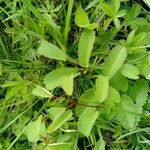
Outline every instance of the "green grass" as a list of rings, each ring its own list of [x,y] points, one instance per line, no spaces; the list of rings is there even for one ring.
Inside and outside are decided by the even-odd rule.
[[[150,20],[149,1],[146,6],[143,1],[127,0],[91,0],[87,1],[61,0],[1,0],[0,3],[0,103],[0,150],[68,150],[103,150],[107,149],[112,150],[146,150],[150,149],[150,64]]]

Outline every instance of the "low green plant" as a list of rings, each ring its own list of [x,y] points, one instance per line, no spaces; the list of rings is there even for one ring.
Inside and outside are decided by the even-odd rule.
[[[95,150],[103,150],[107,149],[116,150],[124,149],[139,150],[148,150],[150,143],[150,106],[149,86],[150,80],[150,13],[142,6],[134,1],[124,0],[96,0],[86,1],[62,0],[58,1],[18,0],[2,0],[0,3],[0,21],[1,19],[0,31],[1,35],[0,40],[0,98],[0,149],[13,150],[31,149],[42,150],[86,150],[90,149]]]

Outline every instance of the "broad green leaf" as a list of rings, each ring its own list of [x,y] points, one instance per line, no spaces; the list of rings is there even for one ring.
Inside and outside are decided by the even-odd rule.
[[[52,119],[52,120],[56,120],[61,114],[65,112],[66,108],[64,107],[53,107],[49,109],[48,112],[50,115]]]
[[[62,85],[61,85],[64,90],[68,95],[72,95],[73,89],[73,74],[70,75],[61,77],[63,78],[62,79]]]
[[[112,7],[109,5],[105,3],[101,3],[101,7],[105,14],[106,14],[111,17],[114,17],[115,15],[115,13]]]
[[[113,9],[115,12],[116,15],[118,11],[119,11],[120,5],[120,0],[112,0],[112,1],[111,5]]]
[[[73,144],[71,143],[67,143],[63,142],[65,143],[54,143],[45,145],[44,143],[39,144],[36,146],[36,150],[72,150]]]
[[[83,9],[80,3],[77,7],[75,15],[75,22],[77,26],[81,27],[85,27],[89,25],[90,23],[88,16],[84,10]]]
[[[118,105],[119,111],[117,113],[117,119],[120,123],[125,129],[132,129],[134,128],[136,119],[134,113],[136,110],[135,111],[135,106],[133,101],[129,96],[125,95],[123,95],[121,99],[121,101]]]
[[[82,102],[87,104],[90,103],[98,102],[97,101],[94,94],[95,91],[94,88],[86,90],[81,96],[80,95],[79,102]]]
[[[123,92],[127,91],[128,87],[128,82],[127,78],[123,76],[119,71],[118,73],[117,73],[112,77],[110,81],[110,85],[117,89],[118,90],[122,91]]]
[[[118,12],[117,15],[118,18],[122,17],[127,13],[126,10],[122,10]]]
[[[104,101],[107,97],[108,96],[109,82],[109,77],[107,76],[103,76],[101,75],[96,79],[96,83],[95,88],[96,88],[95,92],[95,96],[98,102],[100,103]]]
[[[58,69],[57,69],[47,74],[44,80],[44,82],[46,86],[47,89],[52,90],[57,87],[62,87],[67,94],[70,95],[72,94],[73,90],[73,78],[77,76],[78,74],[78,69],[74,68],[60,68]]]
[[[108,92],[108,96],[106,100],[105,99],[104,103],[110,106],[115,106],[115,104],[120,102],[121,99],[120,96],[119,92],[114,88],[110,86]]]
[[[117,29],[120,29],[121,28],[121,24],[119,19],[116,17],[114,19],[114,23]]]
[[[89,136],[93,126],[98,116],[98,110],[97,112],[94,108],[90,109],[88,108],[84,110],[84,112],[80,115],[78,123],[77,122],[78,131],[83,134],[83,135],[87,137]]]
[[[131,44],[135,34],[135,30],[134,30],[130,32],[127,38],[127,42],[129,46]]]
[[[126,48],[120,45],[115,46],[112,50],[112,51],[108,56],[106,59],[106,60],[103,66],[103,70],[102,68],[103,73],[105,76],[109,76],[110,78],[113,77],[114,74],[117,73],[117,72],[122,66],[127,56],[127,52]]]
[[[89,61],[90,57],[93,47],[93,46],[95,39],[95,32],[93,31],[88,30],[84,30],[82,34],[81,35],[79,42],[79,49],[78,56],[79,62],[81,66],[88,67],[89,65]]]
[[[27,131],[27,136],[29,141],[31,142],[35,142],[39,141],[42,137],[43,135],[43,137],[46,136],[46,130],[45,125],[42,121],[42,116],[39,116],[38,120],[35,121],[30,123],[28,126]]]
[[[138,68],[133,65],[129,64],[126,64],[122,67],[121,72],[125,77],[126,77],[130,79],[139,79],[139,75],[138,77],[139,73],[139,72]]]
[[[33,95],[38,96],[44,98],[51,98],[53,95],[46,89],[40,86],[36,85],[36,87],[32,92]]]
[[[38,47],[38,52],[39,54],[49,58],[52,59],[62,60],[65,61],[67,56],[65,55],[67,54],[65,54],[55,45],[51,43],[44,40],[42,40],[39,49]]]
[[[66,111],[63,113],[58,117],[56,118],[58,119],[53,120],[53,121],[48,128],[47,131],[49,133],[53,132],[60,128],[60,126],[61,126],[67,121],[71,118],[72,114],[72,111],[68,110],[69,111]]]

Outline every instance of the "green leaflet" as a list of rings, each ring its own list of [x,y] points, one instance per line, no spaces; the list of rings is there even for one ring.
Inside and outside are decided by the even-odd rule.
[[[83,135],[88,137],[89,136],[93,126],[98,116],[98,111],[95,110],[95,108],[86,108],[82,114],[80,115],[78,123],[77,122],[78,131],[83,134]]]
[[[36,142],[40,140],[41,138],[41,136],[46,136],[46,130],[44,122],[42,122],[42,116],[39,116],[38,120],[35,121],[30,123],[28,126],[27,131],[28,140],[31,142]]]
[[[77,26],[91,30],[95,29],[97,26],[97,24],[95,23],[90,24],[90,22],[88,16],[84,10],[83,9],[80,3],[79,5],[78,3],[75,16],[75,23]]]
[[[96,79],[96,83],[95,88],[96,88],[95,92],[95,96],[98,102],[101,103],[102,102],[107,98],[109,86],[109,77],[107,76],[103,76],[101,75]]]
[[[95,39],[95,32],[93,31],[88,30],[84,30],[82,34],[81,35],[79,42],[79,48],[78,57],[80,65],[84,67],[88,67],[89,65],[89,61],[90,57],[93,47],[93,46]]]
[[[117,13],[117,18],[122,17],[125,15],[126,15],[126,10],[122,10]]]
[[[52,120],[56,120],[59,116],[65,112],[66,108],[64,107],[53,107],[49,109],[48,112],[49,113]]]
[[[120,20],[116,17],[114,19],[114,23],[117,29],[120,29],[121,25],[121,24]]]
[[[91,103],[97,102],[96,98],[94,94],[95,91],[94,88],[92,88],[87,90],[80,96],[79,101],[80,102],[82,102],[86,104]]]
[[[73,74],[72,74],[68,76],[63,76],[61,80],[62,85],[61,83],[61,85],[64,90],[68,95],[72,95],[73,89],[73,77],[74,79]]]
[[[120,96],[119,92],[114,88],[110,86],[108,92],[108,96],[106,100],[105,99],[104,103],[110,106],[115,106],[115,104],[120,102],[121,99]]]
[[[140,74],[139,69],[138,71],[138,67],[137,69],[134,65],[128,64],[126,64],[122,67],[121,72],[125,77],[126,77],[130,79],[137,79],[140,77],[138,75]]]
[[[38,52],[39,54],[49,58],[52,59],[62,60],[65,61],[67,56],[66,55],[66,54],[61,51],[57,46],[44,40],[42,40],[39,49],[38,47]]]
[[[123,91],[123,92],[127,91],[128,87],[128,82],[127,78],[123,76],[120,72],[117,72],[110,80],[110,85],[112,86],[118,90]]]
[[[78,74],[78,69],[74,68],[60,68],[58,69],[57,69],[47,74],[44,80],[44,82],[46,86],[47,89],[52,90],[57,87],[60,87],[61,86],[68,95],[71,95],[73,91],[73,78],[77,76]]]
[[[36,87],[32,92],[33,95],[45,98],[51,98],[53,95],[46,89],[40,86],[36,85]]]
[[[133,101],[129,96],[125,95],[124,94],[121,98],[121,101],[118,105],[119,110],[116,115],[117,115],[117,119],[124,128],[128,129],[132,129],[134,128],[136,119],[134,114],[133,114],[136,110],[135,111],[135,106]]]
[[[75,21],[76,25],[78,25],[80,27],[84,27],[90,24],[90,22],[88,16],[84,10],[83,9],[80,3],[77,7],[75,17]]]
[[[126,48],[120,45],[115,46],[112,50],[112,51],[108,56],[106,59],[105,63],[104,63],[102,71],[105,76],[109,76],[110,78],[113,77],[113,76],[122,66],[127,56],[127,52]]]
[[[115,14],[119,11],[120,5],[120,0],[112,0],[112,4],[111,5],[115,13]]]
[[[128,45],[131,45],[133,39],[135,34],[135,30],[131,31],[128,35],[127,40]]]
[[[101,7],[105,14],[106,14],[111,17],[114,17],[115,15],[115,13],[112,7],[109,5],[105,3],[101,3]]]
[[[71,150],[73,145],[72,143],[68,143],[62,142],[64,143],[54,143],[45,145],[44,143],[39,144],[36,146],[36,150]]]
[[[64,124],[66,121],[70,119],[72,115],[72,111],[68,110],[68,111],[63,112],[61,115],[54,120],[53,121],[48,128],[47,131],[49,133],[56,131],[59,127],[60,129],[60,126]]]

